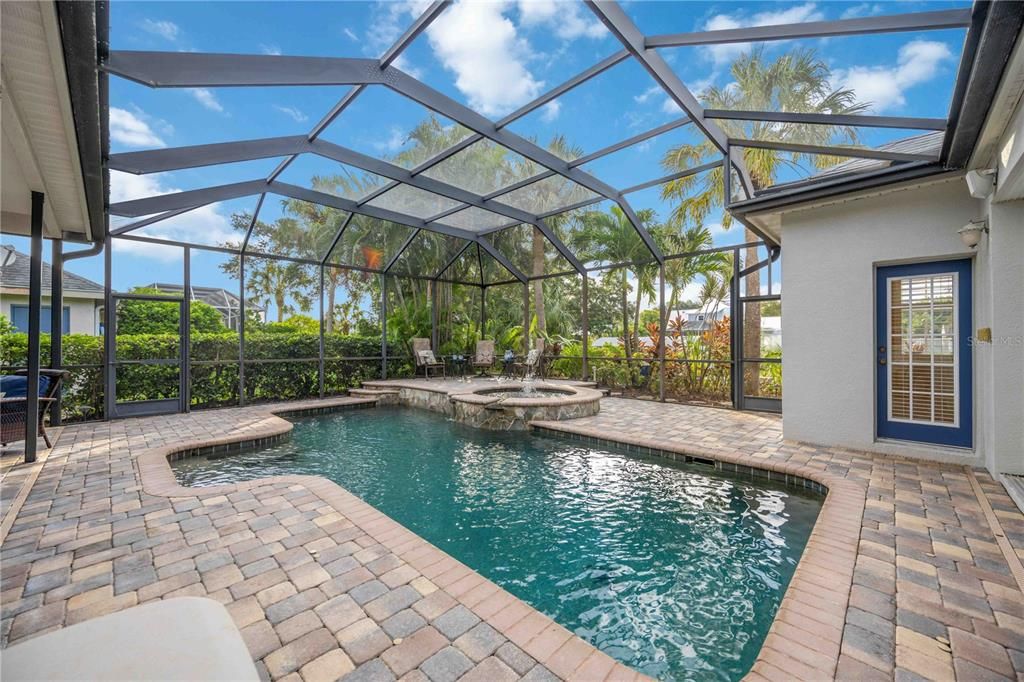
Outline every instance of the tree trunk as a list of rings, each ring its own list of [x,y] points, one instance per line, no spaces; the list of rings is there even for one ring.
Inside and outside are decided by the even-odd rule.
[[[543,280],[539,279],[533,281],[534,295],[534,309],[537,322],[537,335],[542,337],[546,336],[546,319],[543,289]],[[534,227],[532,239],[532,276],[539,276],[543,274],[545,265],[544,255],[544,237],[538,228]]]
[[[760,305],[755,303],[744,306],[745,310],[733,310],[731,314],[743,314],[743,341],[742,345],[744,358],[756,358],[761,356],[761,316]],[[754,363],[744,365],[744,373],[743,382],[745,395],[752,396],[759,396],[759,365]],[[757,296],[761,295],[760,270],[747,274],[745,279],[746,291],[746,296]],[[758,261],[758,254],[756,246],[746,249],[743,267],[749,267]],[[745,232],[745,238],[747,242],[760,241],[748,228]],[[737,301],[735,305],[741,305]]]
[[[277,321],[279,323],[283,322],[283,314],[285,303],[285,296],[284,292],[279,290],[274,293]]]

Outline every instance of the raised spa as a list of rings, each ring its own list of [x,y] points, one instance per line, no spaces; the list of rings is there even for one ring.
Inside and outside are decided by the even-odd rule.
[[[470,428],[435,413],[394,406],[297,419],[290,439],[271,447],[217,458],[187,458],[172,465],[184,485],[209,485],[282,474],[317,474],[331,479],[623,663],[659,679],[739,680],[754,662],[819,512],[822,498],[777,483],[725,476],[711,467],[673,462],[526,432],[500,432]]]

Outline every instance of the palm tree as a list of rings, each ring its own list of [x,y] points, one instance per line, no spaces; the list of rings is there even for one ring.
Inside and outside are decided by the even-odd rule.
[[[704,107],[718,109],[830,114],[857,114],[869,109],[870,103],[858,102],[853,90],[832,88],[830,68],[811,50],[799,50],[781,55],[772,62],[766,61],[762,47],[740,57],[731,67],[732,83],[725,88],[709,87],[701,97]],[[848,126],[723,120],[718,123],[730,138],[765,140],[821,145],[858,143],[857,130]],[[711,213],[725,205],[723,173],[720,167],[707,172],[671,181],[663,187],[662,198],[677,200],[672,215],[673,223],[702,225]],[[772,186],[784,168],[801,168],[805,162],[818,169],[834,165],[838,160],[836,156],[806,154],[763,149],[743,148],[742,156],[756,191]],[[720,151],[707,140],[697,144],[685,144],[667,151],[662,164],[672,171],[693,167],[720,155]],[[745,357],[760,357],[760,310],[754,304],[744,315],[745,327],[755,332],[744,336],[743,351]],[[754,296],[760,293],[760,273],[754,272],[746,277],[746,291]],[[745,378],[747,395],[756,395],[758,388],[756,375]],[[744,261],[750,265],[757,260],[757,248],[748,248]],[[744,238],[748,243],[759,239],[748,228]],[[723,226],[727,228],[732,224],[727,212],[723,217]]]
[[[590,250],[594,256],[611,263],[640,263],[651,260],[650,252],[626,215],[618,206],[613,206],[609,212],[591,211],[584,212],[580,217],[581,227],[571,238],[577,252]],[[630,329],[629,293],[631,289],[629,278],[630,267],[626,266],[612,271],[619,279],[619,299],[624,349],[627,359],[631,359],[634,347],[633,334]],[[654,295],[653,275],[655,268],[649,264],[633,266],[637,281],[636,310],[633,314],[634,324],[638,324],[640,306],[642,297],[650,300]],[[654,210],[644,209],[637,212],[638,218],[643,225],[652,225],[655,219]]]

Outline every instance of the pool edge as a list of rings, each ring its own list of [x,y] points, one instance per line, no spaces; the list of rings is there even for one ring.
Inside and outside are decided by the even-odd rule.
[[[453,598],[562,679],[592,679],[583,670],[602,670],[601,679],[629,681],[652,679],[612,658],[542,613],[334,482],[321,476],[305,475],[274,476],[209,487],[187,487],[179,484],[170,465],[171,460],[187,456],[232,452],[279,442],[291,432],[293,424],[282,416],[306,416],[350,409],[377,407],[377,399],[338,398],[304,405],[267,405],[265,418],[247,431],[220,438],[211,438],[155,447],[139,453],[134,459],[145,494],[170,498],[216,498],[270,484],[285,483],[301,486],[339,513]],[[520,626],[527,618],[542,625],[538,633],[530,629],[527,637]],[[498,600],[507,604],[493,614],[481,608]],[[519,617],[510,622],[495,617],[513,610]],[[443,575],[434,573],[443,564]],[[453,573],[459,577],[449,581]]]

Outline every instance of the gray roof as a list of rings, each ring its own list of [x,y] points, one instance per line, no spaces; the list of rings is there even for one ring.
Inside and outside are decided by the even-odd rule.
[[[813,187],[816,183],[858,173],[881,170],[890,167],[895,167],[907,162],[896,162],[888,160],[861,158],[852,158],[825,169],[805,179],[775,185],[764,191],[762,195],[768,195],[775,192],[802,186]],[[945,131],[932,131],[882,144],[874,148],[878,150],[925,155],[938,157],[941,152]]]
[[[30,256],[5,245],[1,248],[13,250],[16,255],[15,260],[5,267],[0,267],[0,281],[3,287],[8,288],[28,289],[30,273]],[[75,274],[66,269],[63,273],[63,285],[65,293],[77,292],[101,295],[105,294],[103,285]],[[49,293],[52,271],[49,263],[42,261],[42,292]]]
[[[239,298],[235,293],[220,287],[207,287],[191,285],[192,300],[198,300],[206,303],[216,308],[224,308],[237,309],[240,303]],[[150,283],[144,287],[158,290],[167,293],[180,293],[183,289],[182,284],[156,283]],[[252,301],[247,300],[246,307],[252,310],[264,311],[263,307]]]

